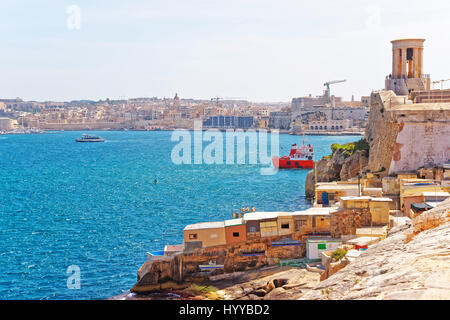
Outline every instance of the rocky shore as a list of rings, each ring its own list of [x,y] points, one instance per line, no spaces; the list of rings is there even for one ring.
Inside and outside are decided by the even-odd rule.
[[[127,292],[109,299],[113,300],[293,300],[301,298],[304,294],[316,286],[320,280],[320,272],[290,267],[271,266],[252,270],[212,276],[209,280],[196,283],[186,283],[184,289],[172,290],[163,290],[151,293],[133,293]]]
[[[450,299],[450,223],[449,219],[450,209],[450,199],[437,207],[423,214],[422,219],[439,215],[448,221],[438,226],[419,233],[409,242],[404,241],[414,228],[410,221],[393,228],[386,239],[378,243],[359,256],[355,261],[317,285],[311,290],[303,295],[300,299],[330,299],[334,300],[347,299],[387,299],[391,300],[400,299]]]

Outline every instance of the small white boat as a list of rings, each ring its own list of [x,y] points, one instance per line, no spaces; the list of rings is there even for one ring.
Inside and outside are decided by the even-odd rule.
[[[222,264],[216,264],[216,262],[210,261],[208,262],[210,263],[203,265],[199,265],[200,270],[208,270],[223,269],[224,267],[224,265]]]
[[[77,139],[74,141],[79,142],[104,142],[105,140],[104,138],[97,136],[91,136],[87,134],[83,134],[81,139]]]

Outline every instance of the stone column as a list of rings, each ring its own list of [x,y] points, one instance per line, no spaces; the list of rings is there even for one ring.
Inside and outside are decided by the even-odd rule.
[[[402,65],[401,50],[399,47],[397,50],[396,66],[397,64],[396,77],[399,78],[400,78],[402,73]]]
[[[399,50],[393,49],[392,52],[392,78],[395,78],[397,70],[397,51]]]
[[[407,52],[406,48],[402,48],[401,51],[402,56],[401,57],[401,75],[406,77],[407,75]]]
[[[418,78],[419,77],[418,72],[418,66],[419,62],[418,55],[418,48],[413,48],[413,76],[414,78]]]
[[[418,51],[418,76],[421,77],[423,76],[423,48],[419,48]]]

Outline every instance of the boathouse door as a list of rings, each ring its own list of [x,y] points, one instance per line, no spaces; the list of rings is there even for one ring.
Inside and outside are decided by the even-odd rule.
[[[329,204],[329,200],[328,193],[324,192],[323,194],[322,192],[322,202],[324,206],[328,206]]]

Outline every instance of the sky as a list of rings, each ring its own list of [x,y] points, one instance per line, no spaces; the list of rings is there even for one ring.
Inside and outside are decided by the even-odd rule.
[[[384,79],[391,71],[391,40],[402,38],[425,38],[424,69],[435,80],[450,78],[450,64],[447,59],[450,52],[450,1],[398,0],[394,1],[344,0],[337,1],[265,0],[126,0],[1,0],[0,5],[0,98],[21,98],[25,100],[43,100],[65,101],[81,99],[118,99],[138,97],[172,97],[177,93],[182,98],[209,99],[213,97],[242,98],[257,102],[290,101],[293,97],[322,94],[325,81],[344,79],[348,81],[331,86],[332,93],[349,101],[354,94],[356,100],[384,87]]]

